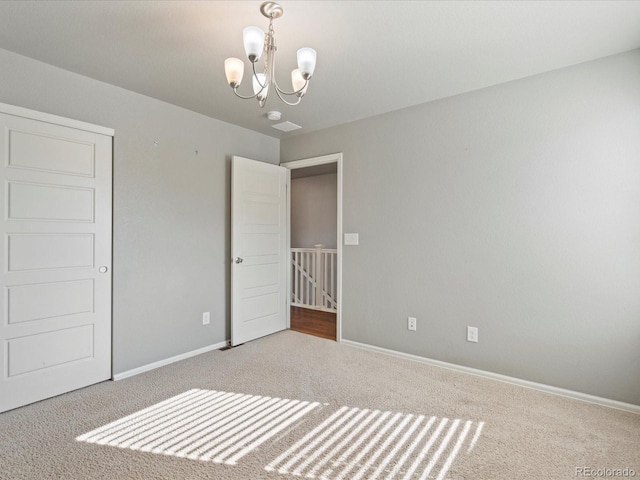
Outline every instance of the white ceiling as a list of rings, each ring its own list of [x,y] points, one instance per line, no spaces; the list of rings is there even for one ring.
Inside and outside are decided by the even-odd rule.
[[[318,51],[318,64],[308,92],[299,106],[289,108],[273,95],[262,110],[255,101],[237,99],[227,85],[223,70],[224,59],[232,55],[243,59],[242,28],[253,24],[267,30],[268,20],[259,13],[260,1],[146,1],[0,1],[0,47],[35,59],[278,138],[331,126],[634,49],[640,47],[640,1],[315,1],[281,0],[285,15],[275,21],[279,83],[288,86],[297,48],[308,45]],[[284,119],[303,126],[302,130],[286,134],[273,129],[265,113],[273,109],[282,110]],[[251,82],[245,80],[241,88],[247,94]]]

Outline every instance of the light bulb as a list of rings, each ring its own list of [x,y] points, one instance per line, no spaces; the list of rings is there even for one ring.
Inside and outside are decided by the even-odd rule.
[[[243,31],[243,39],[245,52],[249,60],[253,63],[258,61],[264,49],[264,45],[265,33],[258,27],[250,26],[252,27],[246,27]]]
[[[243,78],[244,68],[244,64],[241,59],[235,58],[227,58],[224,63],[227,80],[230,86],[233,87],[239,86]]]
[[[266,83],[267,79],[265,73],[257,73],[253,78],[253,86],[254,94],[257,95],[258,100],[261,100],[267,98],[269,86]]]
[[[316,62],[317,54],[315,50],[311,48],[306,47],[298,50],[297,53],[297,64],[302,76],[306,79],[310,78],[313,74],[315,68]]]
[[[308,86],[308,82],[304,78],[302,74],[299,69],[294,69],[291,73],[292,83],[294,92],[298,92],[295,94],[299,97],[301,97],[306,93]]]

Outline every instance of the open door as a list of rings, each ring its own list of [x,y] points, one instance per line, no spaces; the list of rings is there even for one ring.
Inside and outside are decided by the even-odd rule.
[[[231,313],[231,342],[233,346],[286,329],[287,291],[287,270],[288,262],[286,233],[287,225],[286,180],[287,170],[283,167],[234,156],[232,162],[231,215],[231,249],[232,257],[231,278],[232,290]]]

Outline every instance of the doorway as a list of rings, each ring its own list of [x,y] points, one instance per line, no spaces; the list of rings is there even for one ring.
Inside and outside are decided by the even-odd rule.
[[[288,290],[287,327],[300,332],[341,341],[342,259],[342,153],[328,155],[289,162],[280,165],[288,169],[287,182],[287,227],[288,249],[291,255],[291,266],[288,270]],[[308,185],[315,184],[317,188],[323,184],[330,185],[333,180],[332,193],[335,197],[331,203],[336,215],[319,214],[315,223],[325,225],[318,228],[310,228],[295,232],[292,227],[296,219],[292,202],[298,202],[294,193],[293,182],[312,177],[319,177],[314,180],[309,181]],[[329,229],[327,222],[333,222],[334,226],[330,235],[326,234]]]

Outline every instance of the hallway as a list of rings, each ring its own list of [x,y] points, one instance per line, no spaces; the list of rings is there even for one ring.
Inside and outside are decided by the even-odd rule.
[[[291,307],[291,324],[290,329],[294,331],[336,341],[336,313],[316,310],[298,307]]]

